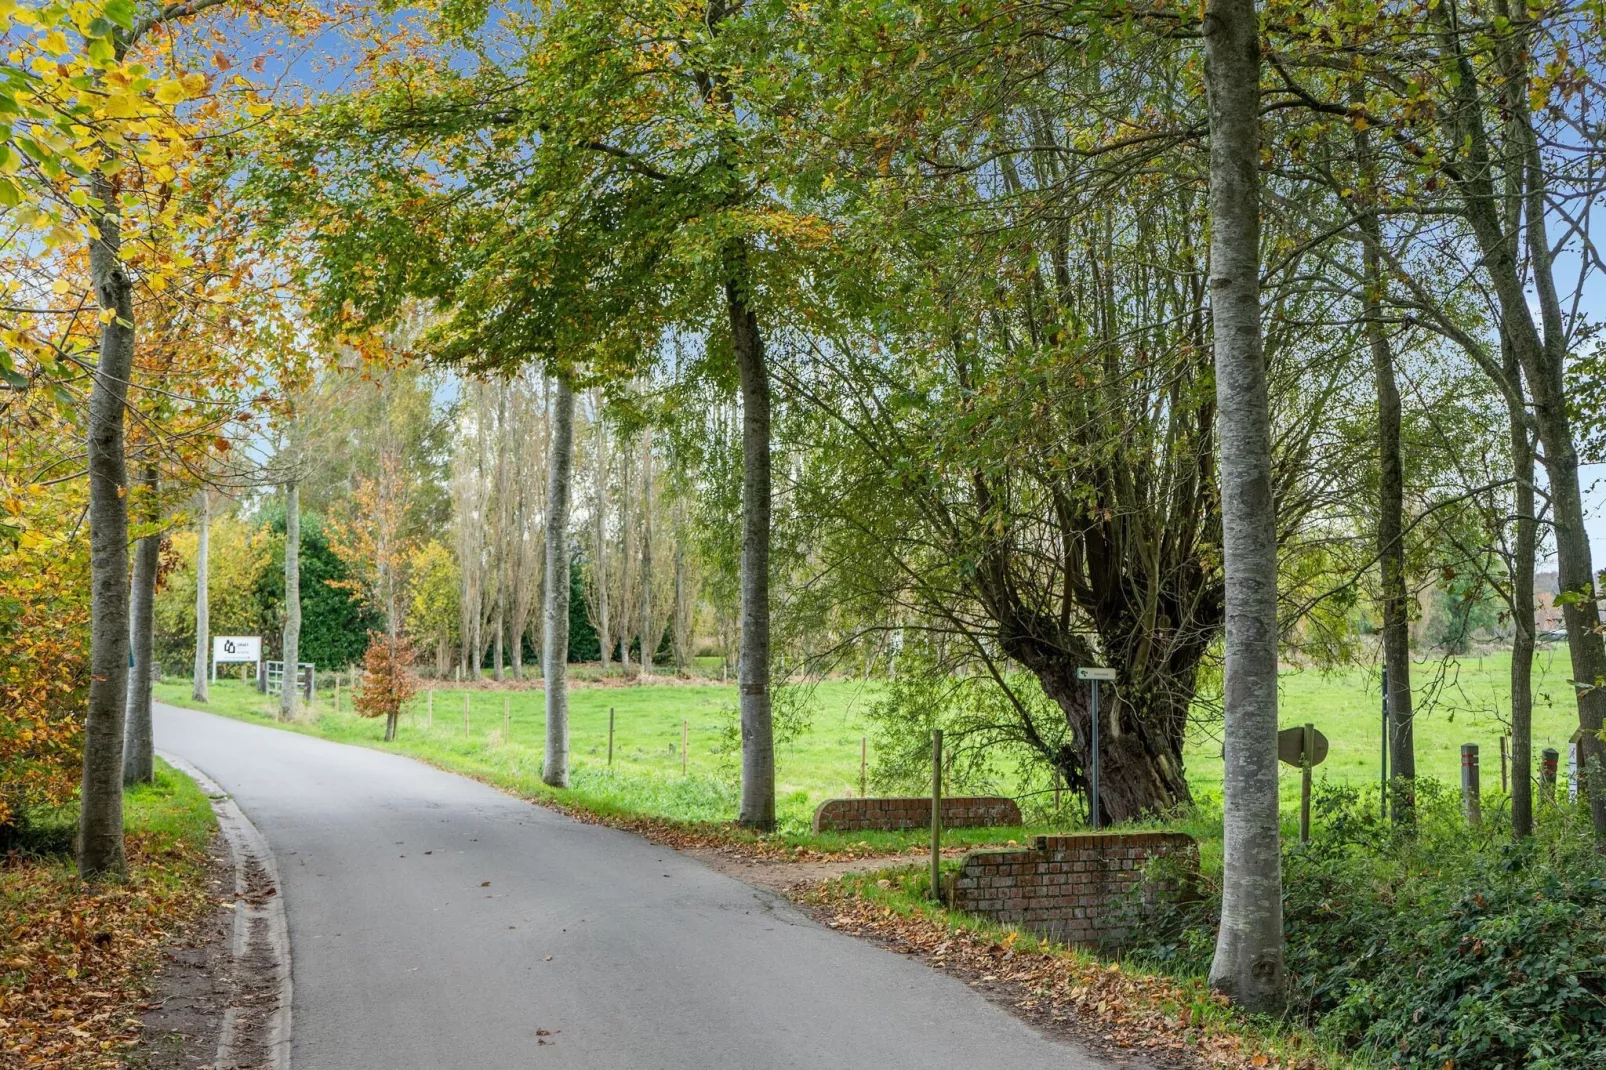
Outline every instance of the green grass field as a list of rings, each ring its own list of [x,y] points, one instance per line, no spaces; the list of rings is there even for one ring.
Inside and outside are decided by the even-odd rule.
[[[594,808],[695,820],[727,819],[735,808],[735,685],[669,682],[632,686],[581,681],[571,688],[571,753],[576,799]],[[544,743],[544,694],[537,687],[442,688],[420,694],[403,716],[395,749],[531,794],[540,794],[539,773]],[[1460,744],[1481,744],[1485,794],[1499,787],[1499,741],[1509,709],[1509,654],[1418,663],[1416,667],[1418,774],[1458,783]],[[797,740],[778,748],[778,809],[784,830],[799,836],[822,799],[859,792],[861,744],[869,732],[863,713],[875,695],[875,683],[827,680],[812,689],[810,728]],[[1377,673],[1349,668],[1335,672],[1286,671],[1282,678],[1282,721],[1287,726],[1313,721],[1331,742],[1329,757],[1316,778],[1368,787],[1377,783],[1380,735]],[[1541,651],[1536,668],[1535,746],[1563,749],[1575,725],[1563,649]],[[349,691],[342,689],[340,713],[335,711],[333,681],[323,678],[314,708],[297,729],[349,744],[382,745],[383,723],[352,716]],[[1186,752],[1190,784],[1201,798],[1220,793],[1220,726],[1198,729]],[[269,722],[276,703],[237,680],[214,684],[209,710]],[[189,684],[177,681],[157,685],[157,700],[191,706]],[[1298,770],[1284,766],[1283,796],[1291,806],[1298,797]],[[615,725],[612,767],[607,761],[609,710]],[[508,716],[508,739],[503,739],[504,701]],[[690,744],[682,755],[682,727]]]

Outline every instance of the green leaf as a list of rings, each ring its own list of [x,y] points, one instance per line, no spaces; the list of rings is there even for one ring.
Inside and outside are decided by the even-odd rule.
[[[105,9],[105,17],[125,29],[129,29],[133,27],[136,12],[133,0],[108,0]]]

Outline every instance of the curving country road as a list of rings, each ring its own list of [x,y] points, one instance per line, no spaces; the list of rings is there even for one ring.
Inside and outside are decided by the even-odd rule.
[[[290,934],[294,984],[292,1058],[295,1070],[435,1070],[801,1068],[1091,1070],[1112,1065],[1082,1050],[1044,1037],[948,976],[816,924],[785,902],[627,833],[583,824],[409,759],[167,706],[156,707],[156,745],[194,764],[227,790],[267,840],[277,860]]]

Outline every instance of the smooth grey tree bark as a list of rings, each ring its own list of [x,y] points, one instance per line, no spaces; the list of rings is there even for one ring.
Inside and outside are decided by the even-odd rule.
[[[549,456],[547,507],[545,521],[546,545],[543,638],[543,670],[546,711],[546,741],[542,780],[551,787],[569,786],[569,739],[567,677],[570,599],[569,512],[572,475],[574,395],[568,380],[557,378]]]
[[[650,427],[643,430],[642,467],[642,500],[640,601],[640,672],[643,679],[651,676],[656,645],[652,630],[652,497],[653,475],[651,432]]]
[[[1391,812],[1398,823],[1414,821],[1414,728],[1405,561],[1402,438],[1402,408],[1393,355],[1382,319],[1382,298],[1386,281],[1382,268],[1380,219],[1373,211],[1362,218],[1363,252],[1363,309],[1375,380],[1379,466],[1379,486],[1376,551],[1379,560],[1383,658],[1387,674],[1391,792]],[[1363,160],[1370,173],[1370,156],[1364,134],[1359,135]]]
[[[193,668],[192,699],[202,702],[209,702],[209,648],[210,644],[209,593],[210,489],[203,486],[200,493],[200,507],[197,525],[196,610],[196,637]]]
[[[1514,493],[1515,537],[1511,561],[1512,580],[1511,585],[1513,632],[1510,672],[1511,708],[1511,798],[1513,835],[1521,839],[1533,834],[1532,702],[1532,665],[1536,641],[1534,611],[1534,577],[1538,529],[1534,475],[1535,451],[1521,394],[1508,397],[1508,416]],[[1502,346],[1507,381],[1520,390],[1522,378],[1515,356],[1509,344]]]
[[[1223,897],[1217,945],[1210,972],[1211,986],[1251,1010],[1275,1010],[1284,999],[1283,941],[1276,734],[1278,709],[1277,540],[1272,486],[1270,416],[1259,307],[1259,242],[1258,135],[1260,47],[1255,0],[1208,0],[1204,30],[1209,125],[1210,281],[1220,449],[1220,482],[1226,590]]]
[[[124,786],[154,781],[153,732],[151,716],[151,691],[154,675],[154,597],[159,565],[161,533],[155,530],[140,539],[135,547],[130,610],[132,664],[128,685],[124,724],[123,778]],[[141,481],[147,498],[148,522],[157,520],[158,473],[154,465],[147,464]]]
[[[775,826],[775,777],[770,680],[769,560],[771,525],[771,460],[770,445],[771,397],[763,339],[747,293],[747,252],[745,244],[736,241],[727,251],[726,301],[742,399],[743,474],[742,479],[742,534],[740,564],[740,651],[738,674],[742,756],[742,774],[739,825],[766,831]]]
[[[601,393],[596,398],[594,418],[595,452],[593,467],[595,502],[593,521],[595,529],[595,557],[593,565],[595,577],[596,625],[599,641],[601,669],[602,675],[606,677],[612,654],[612,638],[608,587],[606,518],[608,501],[607,489],[606,432],[602,414]]]
[[[631,458],[629,448],[620,449],[621,484],[620,489],[620,559],[619,652],[622,677],[628,678],[630,673],[629,633],[631,629],[629,609],[629,598],[632,581],[632,562],[634,554],[633,527],[631,520]]]
[[[129,595],[127,487],[124,423],[135,341],[131,278],[120,256],[121,228],[114,209],[97,222],[101,234],[89,244],[92,283],[101,310],[114,314],[101,330],[99,359],[93,376],[87,426],[87,464],[90,481],[91,597],[90,679],[84,731],[81,803],[77,847],[80,874],[86,881],[127,874],[123,835],[122,752],[129,655]],[[97,172],[91,180],[91,194],[110,208],[118,197],[109,180]]]
[[[284,567],[285,603],[282,650],[284,673],[281,685],[279,716],[281,721],[293,721],[297,713],[299,696],[297,687],[301,617],[299,557],[299,482],[292,478],[285,486],[286,527]]]

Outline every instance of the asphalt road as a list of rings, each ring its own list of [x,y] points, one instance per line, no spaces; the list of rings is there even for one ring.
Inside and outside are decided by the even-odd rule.
[[[288,914],[294,983],[292,1059],[295,1070],[491,1070],[557,1067],[623,1070],[806,1068],[1078,1070],[1111,1065],[1082,1050],[1044,1037],[951,977],[817,924],[783,901],[630,834],[581,823],[408,759],[172,707],[156,707],[156,745],[191,762],[225,787],[272,846]]]

